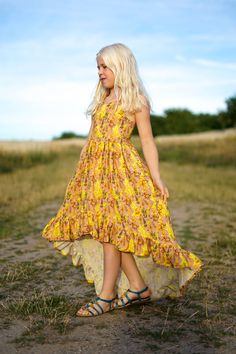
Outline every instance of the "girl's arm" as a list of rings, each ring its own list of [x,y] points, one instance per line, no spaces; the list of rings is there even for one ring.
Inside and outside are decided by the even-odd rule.
[[[153,136],[150,118],[150,109],[143,104],[141,111],[135,113],[135,119],[139,134],[141,142],[143,153],[149,169],[154,183],[155,183],[160,190],[161,196],[165,201],[169,197],[169,193],[167,188],[161,179],[160,172],[159,160],[159,156],[157,148]]]

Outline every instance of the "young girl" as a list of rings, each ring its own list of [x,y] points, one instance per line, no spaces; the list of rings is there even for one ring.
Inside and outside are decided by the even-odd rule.
[[[74,266],[83,265],[86,279],[95,285],[97,296],[93,301],[81,307],[77,312],[77,316],[96,316],[112,310],[125,307],[137,303],[142,304],[154,299],[165,297],[176,298],[184,295],[187,285],[202,268],[203,264],[197,256],[181,247],[176,240],[171,224],[170,214],[167,206],[168,190],[161,178],[157,149],[153,138],[150,120],[150,103],[138,73],[136,61],[131,51],[125,45],[118,43],[103,47],[96,56],[99,79],[94,98],[87,112],[93,116],[87,141],[82,150],[75,172],[68,185],[63,202],[56,216],[50,220],[43,230],[43,237],[52,242],[55,248],[65,255],[71,255]],[[141,158],[130,139],[135,123],[137,126],[145,159]]]

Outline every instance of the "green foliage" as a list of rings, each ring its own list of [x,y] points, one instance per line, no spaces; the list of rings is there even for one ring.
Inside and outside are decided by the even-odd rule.
[[[0,151],[0,173],[9,173],[14,171],[18,169],[26,169],[41,164],[46,164],[52,162],[57,156],[58,155],[54,152],[50,152],[46,151],[47,152],[39,151],[30,151],[22,153],[14,152],[11,151],[9,152]]]
[[[63,132],[60,136],[56,137],[53,137],[52,141],[53,140],[67,139],[76,138],[85,138],[85,136],[83,135],[79,135],[73,132],[69,132],[71,131],[67,132]]]
[[[229,98],[226,101],[227,111],[219,111],[217,114],[201,113],[196,114],[187,109],[182,109],[172,108],[165,110],[163,116],[157,115],[151,115],[151,122],[153,134],[155,136],[163,135],[180,134],[186,134],[190,133],[207,131],[212,130],[218,130],[233,127],[236,125],[236,96]],[[138,130],[136,126],[133,131],[133,135],[138,135]]]
[[[226,101],[227,109],[226,114],[228,127],[235,126],[236,124],[236,94],[235,96],[227,99]]]
[[[193,117],[194,117],[193,113],[186,109],[168,109],[164,111],[164,116],[166,119],[166,128],[170,135],[171,134],[190,133],[194,128],[194,121]]]

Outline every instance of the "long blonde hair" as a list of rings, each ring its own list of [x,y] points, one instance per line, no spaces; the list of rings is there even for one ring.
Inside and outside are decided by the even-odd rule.
[[[151,110],[151,103],[138,72],[137,62],[131,50],[123,44],[119,43],[115,43],[104,47],[96,54],[96,58],[102,57],[107,67],[113,71],[115,77],[114,86],[114,91],[117,102],[121,106],[124,111],[132,113],[140,111],[143,104],[148,106]],[[98,106],[104,103],[105,98],[109,95],[110,89],[102,87],[100,79],[96,87],[94,97],[87,110],[87,115],[93,115],[96,113]]]

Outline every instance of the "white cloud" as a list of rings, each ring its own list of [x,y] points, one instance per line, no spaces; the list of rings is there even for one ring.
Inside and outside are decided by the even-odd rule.
[[[195,34],[187,35],[186,39],[192,42],[193,41],[204,43],[204,42],[211,43],[223,44],[223,45],[229,43],[235,44],[236,42],[236,38],[234,34],[235,33],[228,33],[226,37],[225,33],[212,34],[206,33],[198,33],[200,34]]]
[[[40,4],[27,0],[10,0],[1,7],[0,38],[0,119],[3,123],[1,129],[1,134],[8,135],[15,126],[15,134],[26,137],[48,137],[64,130],[74,130],[86,133],[90,123],[85,118],[84,113],[89,103],[96,84],[97,76],[95,57],[96,51],[106,44],[117,42],[124,42],[133,50],[138,62],[141,76],[151,96],[155,111],[161,114],[164,109],[171,107],[186,107],[196,112],[203,111],[215,112],[224,106],[224,99],[235,92],[235,72],[236,64],[232,59],[235,53],[236,38],[233,5],[227,1],[208,2],[201,0],[182,0],[178,1],[168,0],[130,0],[120,6],[120,2],[115,0],[111,3],[107,0],[84,2],[73,0],[68,3],[60,0],[54,1],[41,0]]]
[[[54,81],[47,81],[42,83],[38,83],[26,85],[21,85],[4,88],[0,88],[0,96],[2,100],[26,103],[50,104],[52,105],[57,104],[61,105],[68,104],[75,104],[75,103],[84,105],[84,103],[88,101],[88,93],[95,85],[91,82],[75,82],[52,80]]]
[[[219,68],[225,70],[236,70],[236,62],[226,62],[211,60],[200,58],[198,59],[194,59],[193,62],[200,65],[211,68]]]

